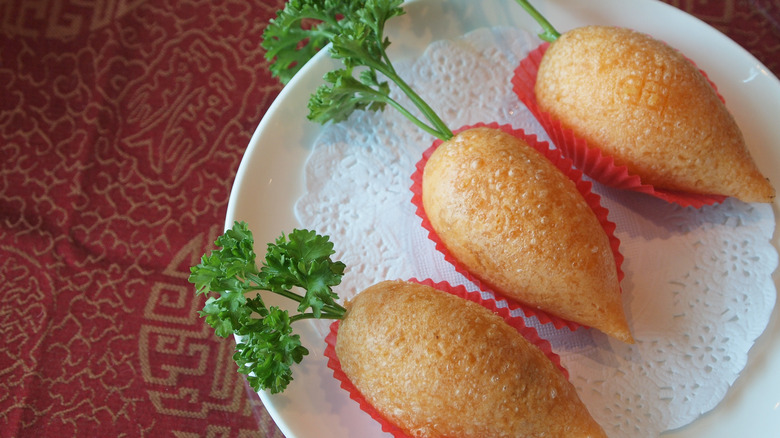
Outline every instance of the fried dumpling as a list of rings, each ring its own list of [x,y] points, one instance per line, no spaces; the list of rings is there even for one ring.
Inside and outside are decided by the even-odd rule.
[[[742,134],[734,119],[707,79],[692,62],[670,46],[647,35],[629,29],[605,26],[588,26],[568,31],[549,46],[541,61],[534,90],[539,108],[549,113],[577,135],[641,178],[643,183],[662,189],[700,194],[733,196],[746,202],[771,202],[776,191],[759,170],[749,153]]]
[[[422,201],[425,213],[437,235],[457,261],[473,275],[499,293],[526,305],[575,323],[595,328],[622,341],[633,343],[623,307],[616,263],[609,239],[597,217],[573,182],[543,155],[520,138],[498,129],[481,127],[463,131],[437,148],[425,164],[422,185]]]
[[[335,348],[342,370],[367,401],[387,419],[412,437],[506,438],[547,436],[576,438],[583,437],[606,437],[604,431],[593,419],[577,395],[574,387],[544,353],[494,313],[478,304],[425,285],[401,281],[387,281],[368,287],[347,304],[347,314],[340,324]]]

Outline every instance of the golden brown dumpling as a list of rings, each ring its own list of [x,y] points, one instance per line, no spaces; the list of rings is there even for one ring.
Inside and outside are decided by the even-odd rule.
[[[615,159],[616,164],[625,166],[645,182],[658,188],[699,194],[732,196],[747,202],[771,202],[776,191],[758,169],[748,151],[741,132],[734,119],[707,80],[695,66],[680,53],[662,42],[630,29],[604,26],[587,26],[566,32],[548,48],[540,64],[534,91],[539,107],[561,121],[562,125]]]
[[[437,148],[425,164],[422,185],[423,208],[432,226],[448,250],[468,271],[503,295],[569,321],[595,328],[622,341],[634,343],[623,310],[617,268],[608,237],[597,218],[573,182],[539,152],[517,137],[497,129],[483,127],[463,131]]]
[[[606,436],[579,399],[574,388],[547,356],[498,316],[478,304],[420,284],[400,281],[386,281],[368,288],[347,304],[347,313],[340,325],[335,349],[343,371],[368,402],[387,419],[413,437],[506,438],[551,436],[573,438]]]

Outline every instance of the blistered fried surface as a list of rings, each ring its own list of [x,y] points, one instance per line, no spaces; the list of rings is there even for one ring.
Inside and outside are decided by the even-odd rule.
[[[545,355],[499,317],[479,305],[423,285],[399,281],[389,281],[377,284],[360,293],[348,306],[348,313],[339,328],[336,350],[342,369],[366,399],[388,419],[415,437],[572,437],[605,437],[600,426],[593,420],[572,386]]]
[[[576,133],[642,178],[644,182],[664,189],[733,196],[747,202],[770,202],[776,192],[759,171],[746,148],[742,134],[734,119],[707,80],[691,62],[671,47],[646,35],[627,29],[602,26],[588,26],[567,32],[549,47],[540,65],[535,88],[536,98],[541,109],[551,114]]]
[[[504,295],[568,320],[599,329],[621,340],[632,341],[623,311],[615,261],[608,238],[596,217],[572,181],[537,151],[510,134],[490,128],[478,128],[465,131],[438,147],[426,164],[423,179],[423,201],[425,212],[438,235],[455,258],[476,276]]]

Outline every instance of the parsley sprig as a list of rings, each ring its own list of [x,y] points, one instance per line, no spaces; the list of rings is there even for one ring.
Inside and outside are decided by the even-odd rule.
[[[290,0],[269,24],[263,34],[262,46],[266,51],[266,59],[272,62],[269,70],[285,84],[321,49],[330,43],[330,56],[343,62],[344,68],[331,71],[324,77],[325,83],[312,96],[309,103],[309,119],[320,123],[344,121],[354,110],[381,111],[389,104],[399,111],[420,128],[432,135],[446,141],[453,136],[452,132],[433,110],[396,72],[386,52],[390,42],[384,34],[386,21],[404,13],[401,0]],[[417,116],[390,96],[390,86],[385,79],[390,80],[407,96],[422,117]]]
[[[292,333],[292,322],[311,318],[342,319],[346,310],[336,302],[338,295],[331,289],[340,283],[345,267],[344,263],[330,259],[335,252],[329,238],[308,230],[295,230],[287,236],[283,235],[269,245],[261,268],[257,267],[253,236],[245,222],[237,222],[215,241],[215,245],[219,248],[201,258],[201,263],[191,268],[189,281],[195,285],[196,294],[216,293],[207,299],[200,314],[220,337],[239,336],[234,356],[239,372],[247,375],[247,380],[255,390],[266,389],[273,393],[282,392],[292,380],[292,365],[300,363],[308,351],[301,343],[299,335]],[[298,302],[297,313],[292,315],[276,306],[266,306],[259,291],[272,292]]]
[[[553,42],[558,39],[561,35],[553,26],[539,11],[532,6],[528,0],[515,0],[541,27],[542,27],[542,31],[537,35],[543,40],[549,42]]]

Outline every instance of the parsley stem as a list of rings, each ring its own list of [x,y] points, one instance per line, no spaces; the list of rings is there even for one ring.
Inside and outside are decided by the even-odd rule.
[[[453,133],[430,106],[399,76],[391,69],[380,70],[378,67],[377,70],[381,72],[396,84],[401,90],[423,114],[431,123],[434,130],[425,130],[441,140],[446,141],[453,137]],[[407,111],[405,115],[409,112]]]
[[[260,286],[260,280],[258,276],[254,275],[249,275],[250,279],[258,285],[247,287],[246,291],[271,292],[299,303],[304,301],[305,297],[289,290],[282,289],[273,291],[265,286]],[[326,304],[321,311],[321,317],[328,319],[341,319],[346,311],[344,307],[335,302],[331,304]],[[304,315],[311,315],[306,318],[317,318],[312,314],[308,313]],[[254,311],[259,311],[259,309],[253,308]],[[295,320],[297,315],[292,317]]]
[[[389,103],[400,111],[416,125],[443,141],[449,140],[454,135],[451,131],[436,113],[414,90],[403,78],[398,75],[387,57],[385,50],[381,50],[383,58],[377,59],[363,47],[348,39],[336,39],[334,47],[336,48],[335,56],[344,59],[361,59],[361,64],[382,74],[395,84],[411,101],[414,105],[433,126],[428,126],[412,115],[410,111],[403,109],[401,105],[375,90],[376,99]]]
[[[516,0],[516,2],[542,27],[543,31],[537,35],[543,40],[549,42],[553,42],[559,38],[560,34],[544,16],[540,13],[526,0]]]
[[[322,311],[319,317],[311,313],[307,313],[297,314],[290,317],[290,322],[292,323],[296,321],[310,319],[324,319],[339,320],[344,318],[345,312],[328,312]]]
[[[372,68],[381,73],[397,85],[400,89],[422,113],[425,117],[433,126],[426,125],[395,101],[391,100],[387,102],[400,111],[415,124],[441,140],[446,141],[453,137],[453,133],[430,106],[397,74],[391,64],[387,63],[377,62],[372,59],[368,58],[365,63],[366,66]]]
[[[428,121],[433,125],[433,129],[429,129],[428,125],[422,124],[417,118],[412,116],[410,112],[404,110],[400,111],[407,117],[430,134],[444,141],[449,140],[453,135],[451,131],[435,112],[396,72],[389,57],[384,49],[384,25],[385,21],[381,20],[376,22],[376,37],[377,47],[382,47],[381,54],[382,57],[380,62],[374,62],[369,56],[367,64],[372,64],[375,69],[382,73],[397,85],[401,90],[423,114]],[[399,106],[393,105],[397,109],[401,110]]]
[[[304,297],[294,292],[286,290],[271,290],[266,286],[251,286],[247,288],[247,292],[248,291],[271,292],[284,297],[295,301],[299,303],[303,301]]]
[[[385,101],[400,112],[414,124],[422,129],[429,134],[445,141],[453,136],[452,132],[445,126],[443,126],[444,131],[432,127],[425,123],[415,116],[398,102],[389,98]]]

